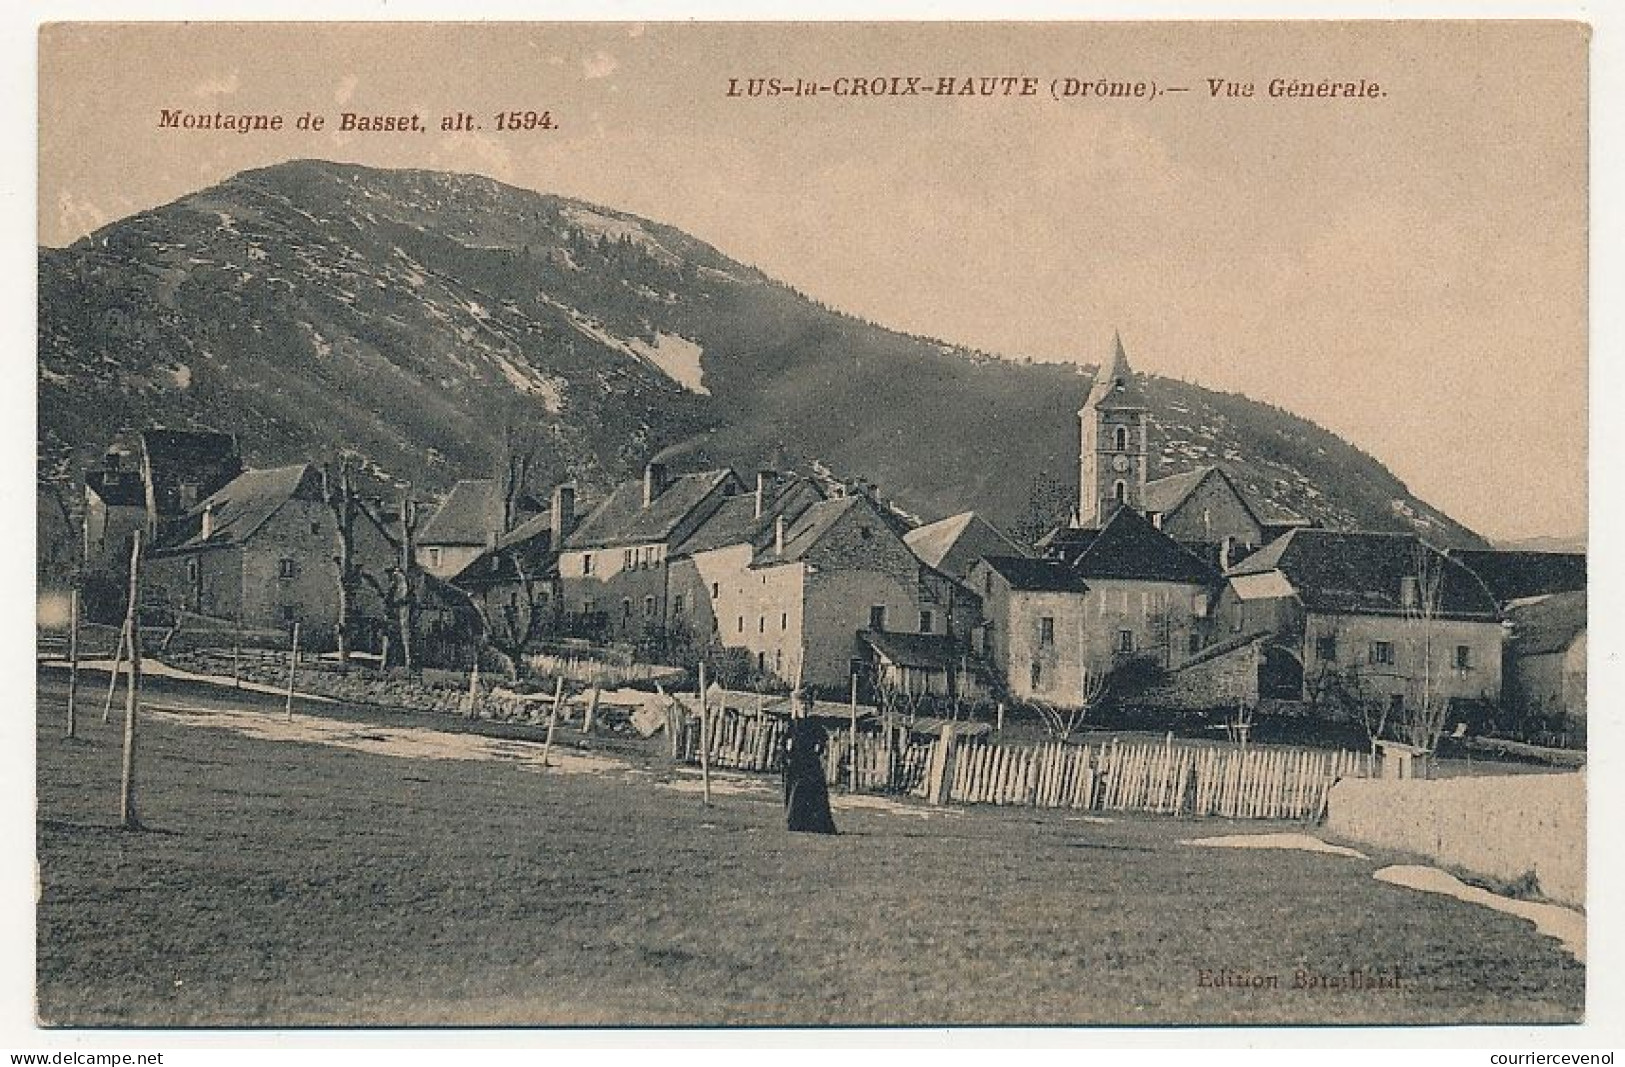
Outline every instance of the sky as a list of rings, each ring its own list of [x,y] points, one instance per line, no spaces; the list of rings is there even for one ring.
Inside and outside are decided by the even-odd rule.
[[[252,167],[303,157],[480,173],[518,186],[584,198],[675,225],[828,304],[894,328],[1032,360],[1098,362],[1119,330],[1137,369],[1244,394],[1312,418],[1383,461],[1419,496],[1496,539],[1582,533],[1587,520],[1587,31],[1575,23],[1126,23],[1061,24],[73,25],[46,26],[40,38],[39,241],[54,246]],[[848,78],[1033,77],[1036,96],[729,97],[729,78]],[[160,129],[160,111],[283,114],[288,129],[255,133]],[[1270,79],[1377,83],[1381,95],[1355,99],[1269,97]],[[1187,88],[1147,98],[1052,97],[1064,78]],[[335,128],[341,113],[423,115],[427,133],[346,133]],[[545,108],[559,129],[496,131],[496,112]],[[441,115],[473,113],[480,131],[439,132]],[[1253,86],[1252,97],[1210,92],[1210,78]],[[328,118],[322,132],[291,128],[306,111]]]

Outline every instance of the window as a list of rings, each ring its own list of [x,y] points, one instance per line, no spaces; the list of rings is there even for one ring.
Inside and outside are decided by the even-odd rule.
[[[1454,665],[1457,670],[1469,670],[1472,666],[1470,646],[1464,645],[1458,645],[1455,649]]]
[[[1125,629],[1118,631],[1116,651],[1123,654],[1132,653],[1134,649],[1134,638],[1133,631]]]
[[[872,539],[873,535],[872,527],[865,525],[861,525],[859,529],[860,539],[866,541]]]
[[[1189,634],[1188,650],[1188,654],[1193,656],[1199,653],[1203,647],[1202,634],[1193,632]]]
[[[759,673],[765,671],[766,664],[765,653],[764,651],[758,651],[756,657],[756,666]]]
[[[651,595],[644,597],[644,614],[645,618],[654,618],[656,613],[656,598]]]
[[[737,632],[742,634],[744,631],[744,617],[740,615],[737,620]]]
[[[596,610],[596,601],[592,598],[586,598],[583,602],[583,613],[587,615],[595,614]]]
[[[869,629],[873,631],[885,631],[885,623],[886,609],[884,605],[878,605],[870,607],[869,614]]]
[[[629,620],[632,616],[632,602],[630,598],[623,598],[622,602],[623,618]]]
[[[442,549],[437,546],[427,548],[428,565],[435,568],[440,567],[442,560]]]
[[[1394,694],[1389,697],[1390,716],[1396,718],[1403,716],[1404,712],[1404,697],[1400,694]]]
[[[719,596],[719,583],[713,582],[710,588],[710,594],[712,599],[717,599]]]
[[[928,610],[922,610],[919,617],[920,621],[919,628],[921,634],[928,634],[932,633],[934,620],[932,611]]]
[[[293,623],[296,619],[296,612],[294,606],[290,605],[283,605],[280,610],[282,620],[286,623]]]
[[[311,534],[317,535],[321,533],[321,526],[319,522],[313,522],[310,524]]]
[[[1400,579],[1400,599],[1402,609],[1409,611],[1417,610],[1419,606],[1419,587],[1417,578],[1413,576],[1405,576]]]
[[[1126,451],[1128,447],[1128,430],[1124,427],[1118,427],[1115,431],[1115,449],[1118,451]]]
[[[788,627],[788,613],[784,611],[781,615],[781,631],[787,631]]]
[[[281,558],[278,563],[278,578],[286,580],[294,578],[297,573],[297,562],[291,558]]]
[[[1334,662],[1337,658],[1337,644],[1336,635],[1318,635],[1315,644],[1315,655],[1317,660],[1321,661]]]
[[[1392,642],[1382,641],[1375,641],[1370,644],[1368,652],[1368,662],[1373,665],[1391,665],[1395,664],[1394,648]]]
[[[593,555],[590,553],[584,553],[582,557],[582,571],[583,575],[591,575],[593,572]]]
[[[783,650],[779,649],[774,651],[774,670],[776,674],[782,674],[783,670]]]
[[[676,594],[673,599],[673,614],[677,616],[683,616],[685,609],[685,598],[683,594]]]
[[[1039,621],[1039,647],[1048,648],[1053,647],[1055,642],[1054,617],[1041,617]]]
[[[198,579],[199,570],[198,561],[194,558],[189,558],[186,563],[186,573],[188,581],[194,582]]]
[[[758,625],[758,634],[765,634],[765,616],[759,616]]]
[[[1114,483],[1113,492],[1113,496],[1116,503],[1121,504],[1126,502],[1126,482],[1119,480]]]
[[[1041,689],[1043,678],[1041,662],[1034,660],[1031,665],[1030,676],[1030,688],[1035,691]]]
[[[637,565],[637,554],[635,549],[628,548],[623,550],[623,569],[630,570],[635,569]]]

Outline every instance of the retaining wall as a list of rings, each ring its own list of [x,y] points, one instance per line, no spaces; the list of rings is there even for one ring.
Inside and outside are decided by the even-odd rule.
[[[1375,847],[1413,852],[1443,865],[1500,881],[1515,882],[1533,873],[1542,895],[1566,905],[1585,906],[1585,775],[1584,771],[1570,774],[1538,774],[1427,780],[1347,779],[1331,790],[1326,828],[1330,833]]]

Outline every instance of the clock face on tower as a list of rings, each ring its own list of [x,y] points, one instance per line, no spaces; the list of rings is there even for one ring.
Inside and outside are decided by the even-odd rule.
[[[1115,471],[1119,473],[1124,473],[1130,468],[1130,462],[1127,456],[1119,455],[1114,458],[1112,466]]]

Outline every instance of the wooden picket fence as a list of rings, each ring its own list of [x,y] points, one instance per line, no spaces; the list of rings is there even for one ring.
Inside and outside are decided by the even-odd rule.
[[[827,781],[834,787],[853,788],[860,792],[907,794],[944,803],[1009,805],[1099,811],[1135,811],[1179,815],[1310,821],[1322,815],[1330,788],[1339,778],[1371,776],[1373,770],[1368,753],[1279,747],[1233,747],[1166,740],[1085,744],[1000,745],[983,738],[947,742],[915,738],[900,730],[859,732],[855,742],[846,730],[831,733],[824,758]],[[789,724],[782,719],[731,714],[721,714],[713,725],[710,759],[712,767],[759,772],[778,772]],[[699,763],[698,720],[675,707],[668,711],[675,760]]]

